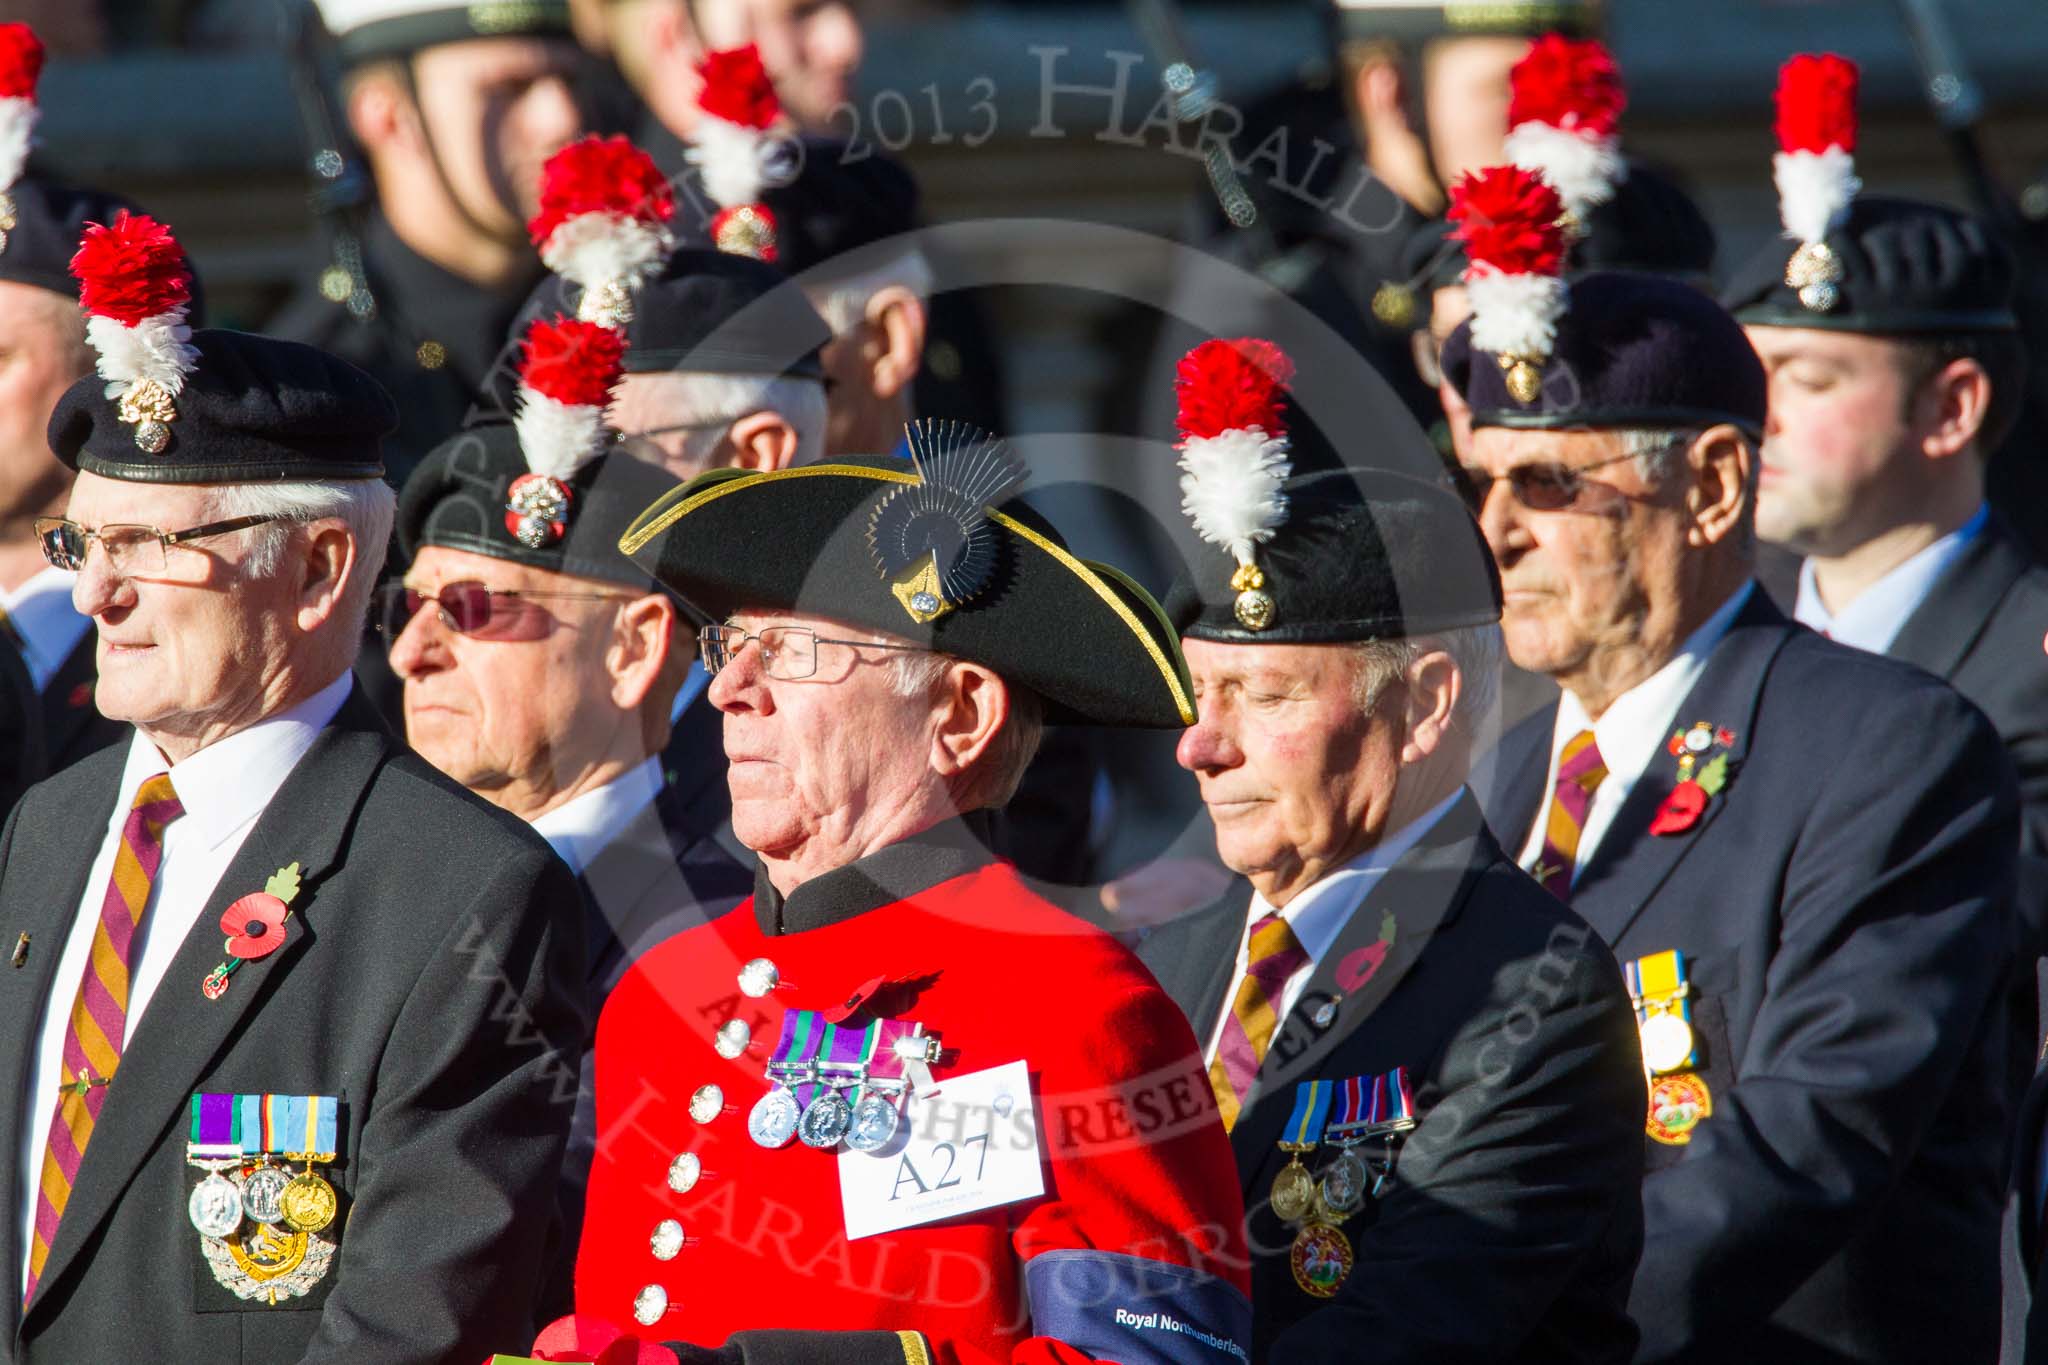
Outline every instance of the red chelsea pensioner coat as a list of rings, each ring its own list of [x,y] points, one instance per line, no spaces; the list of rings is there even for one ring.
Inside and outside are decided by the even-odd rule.
[[[798,887],[786,903],[760,875],[752,901],[649,952],[615,989],[602,1014],[594,1057],[599,1141],[576,1272],[577,1312],[632,1328],[636,1295],[658,1284],[671,1307],[642,1337],[715,1347],[744,1329],[920,1332],[937,1360],[968,1365],[1072,1359],[1055,1340],[1100,1360],[1230,1362],[1249,1331],[1242,1207],[1232,1154],[1188,1024],[1142,966],[1118,943],[1033,894],[1010,865],[992,861],[971,832],[957,825],[898,844]],[[836,1154],[795,1143],[767,1150],[748,1137],[748,1110],[768,1089],[764,1074],[786,1008],[830,1009],[878,977],[887,980],[870,1008],[876,1016],[915,1019],[942,1042],[938,1082],[1023,1059],[1031,1072],[1042,1144],[1045,1195],[1034,1200],[850,1241],[844,1233]],[[758,957],[773,962],[783,983],[761,999],[740,992],[739,968]],[[735,1060],[719,1056],[713,1036],[733,1018],[747,1023],[754,1041]],[[690,1242],[664,1261],[649,1240],[664,1219],[678,1220]],[[700,1123],[689,1114],[692,1096],[709,1083],[722,1088],[723,1110]],[[703,1174],[685,1190],[671,1188],[671,1162],[694,1152]]]

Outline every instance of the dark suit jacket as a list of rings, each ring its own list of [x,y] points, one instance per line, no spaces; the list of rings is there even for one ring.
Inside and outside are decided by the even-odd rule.
[[[52,978],[115,798],[127,751],[115,747],[32,789],[0,835],[0,936],[34,936],[26,967],[0,970],[0,1036],[12,1040],[0,1075],[0,1285],[0,1360],[29,1365],[106,1361],[475,1361],[532,1319],[555,1208],[555,1187],[577,1086],[577,1046],[587,1029],[577,989],[584,967],[578,897],[570,873],[524,823],[492,810],[404,751],[353,698],[262,812],[137,1024],[96,1126],[36,1295],[24,1313],[19,1302],[22,1125],[48,1118],[24,1113],[26,1052],[52,992],[77,989]],[[185,1206],[200,1173],[187,1164],[188,1096],[200,1091],[338,1095],[341,1159],[326,1171],[342,1198],[333,1267],[305,1298],[243,1302],[214,1282]],[[222,957],[221,912],[294,860],[303,872],[284,947],[241,968],[220,1000],[207,1001],[198,986]]]
[[[1617,966],[1589,929],[1503,855],[1467,794],[1374,887],[1320,962],[1274,1040],[1232,1134],[1252,1235],[1255,1360],[1311,1365],[1317,1362],[1626,1362],[1636,1342],[1625,1304],[1641,1241],[1643,1075],[1632,1010]],[[1388,1072],[1408,1068],[1422,1121],[1403,1144],[1391,1185],[1343,1226],[1358,1260],[1333,1301],[1313,1300],[1295,1285],[1288,1257],[1293,1232],[1269,1208],[1271,1184],[1288,1159],[1277,1147],[1300,1081]],[[1155,930],[1138,950],[1205,1044],[1227,1003],[1251,889],[1242,881],[1221,902]],[[1379,939],[1384,912],[1396,914],[1396,938],[1378,969],[1348,996],[1339,988],[1346,958]],[[1336,1000],[1335,1017],[1318,1026],[1319,1007]]]
[[[116,742],[125,741],[131,730],[126,724],[108,719],[99,712],[95,700],[97,632],[89,627],[41,692],[42,721],[49,772],[58,772]]]
[[[1989,1361],[1997,1356],[2000,1228],[2011,1047],[2025,1047],[2007,1003],[2016,932],[2012,903],[2019,814],[2013,770],[1989,721],[1953,691],[1914,667],[1836,645],[1789,621],[1758,592],[1738,616],[1674,719],[1674,729],[1702,720],[1734,731],[1728,784],[1689,831],[1653,837],[1647,826],[1675,782],[1675,761],[1659,753],[1582,869],[1570,901],[1625,961],[1672,948],[1685,952],[1712,1111],[1685,1147],[1653,1146],[1644,1196],[1646,1245],[1632,1301],[1648,1360]],[[1542,809],[1555,708],[1536,714],[1504,739],[1483,792],[1491,825],[1518,844]]]
[[[44,776],[47,770],[47,755],[40,701],[27,666],[9,632],[0,629],[0,817],[4,817],[25,790]]]

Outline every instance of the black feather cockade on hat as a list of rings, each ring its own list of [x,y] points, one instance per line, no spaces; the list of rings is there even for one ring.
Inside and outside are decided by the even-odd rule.
[[[995,578],[1001,546],[986,509],[1004,500],[1024,482],[1027,472],[1005,443],[968,424],[954,421],[929,421],[910,424],[905,433],[918,483],[898,487],[875,506],[867,532],[876,567],[913,620],[922,625],[969,601],[985,590]]]

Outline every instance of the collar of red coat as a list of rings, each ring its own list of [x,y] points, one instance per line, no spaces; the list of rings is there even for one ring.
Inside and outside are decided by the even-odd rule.
[[[762,934],[776,936],[827,927],[908,898],[995,861],[992,813],[978,810],[933,827],[804,883],[785,898],[770,884],[765,867],[757,862],[753,907]]]

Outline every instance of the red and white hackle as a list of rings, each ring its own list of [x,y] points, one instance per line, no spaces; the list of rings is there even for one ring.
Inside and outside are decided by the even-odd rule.
[[[1272,624],[1276,606],[1255,559],[1255,547],[1270,540],[1286,519],[1287,499],[1282,487],[1291,469],[1283,403],[1294,369],[1291,359],[1270,341],[1254,338],[1203,341],[1180,360],[1175,381],[1182,509],[1202,539],[1232,555],[1238,566],[1231,580],[1236,618],[1247,630],[1260,631]]]
[[[135,444],[147,454],[161,454],[169,445],[177,400],[199,357],[186,319],[191,298],[191,277],[184,253],[168,227],[150,217],[121,210],[107,225],[87,224],[69,268],[80,283],[80,302],[86,314],[86,336],[96,353],[96,372],[107,381],[105,395],[117,403],[120,420],[133,426]]]
[[[0,23],[0,251],[5,251],[8,235],[16,227],[16,209],[9,192],[21,177],[32,146],[35,127],[40,114],[35,92],[44,62],[44,47],[30,26],[23,22]]]
[[[560,149],[543,167],[539,209],[528,225],[530,237],[547,267],[582,287],[578,318],[620,328],[631,320],[634,292],[661,269],[675,243],[669,224],[676,207],[672,189],[649,155],[623,137],[587,137]]]
[[[1471,338],[1474,349],[1494,353],[1505,374],[1509,394],[1522,404],[1532,403],[1541,391],[1541,369],[1554,349],[1557,325],[1566,307],[1566,288],[1562,275],[1566,251],[1565,209],[1558,193],[1542,176],[1513,164],[1467,173],[1452,189],[1448,217],[1455,226],[1451,235],[1464,245],[1469,262],[1462,277],[1472,306]]]
[[[775,217],[761,198],[767,182],[767,161],[773,150],[771,132],[782,119],[782,106],[755,45],[711,52],[697,68],[702,84],[697,100],[702,116],[694,140],[705,192],[721,208],[711,222],[711,236],[718,249],[773,262],[777,255]]]
[[[1588,212],[1613,198],[1616,186],[1626,178],[1626,164],[1619,151],[1618,124],[1627,101],[1617,64],[1600,41],[1545,34],[1510,72],[1509,132],[1504,147],[1512,163],[1541,175],[1557,190],[1572,224],[1582,231]]]
[[[552,321],[536,319],[522,340],[519,367],[519,408],[514,420],[522,452],[530,471],[514,480],[507,491],[506,528],[524,545],[538,550],[564,537],[573,496],[569,483],[581,469],[602,454],[606,440],[604,417],[611,395],[623,372],[624,341],[619,331],[602,324],[558,315]]]
[[[1857,131],[1856,102],[1859,74],[1854,63],[1833,54],[1797,54],[1783,65],[1776,94],[1778,151],[1772,162],[1785,234],[1800,243],[1788,262],[1784,282],[1797,291],[1803,307],[1825,313],[1836,307],[1843,270],[1839,258],[1824,239],[1844,221],[1861,186],[1853,165]]]

